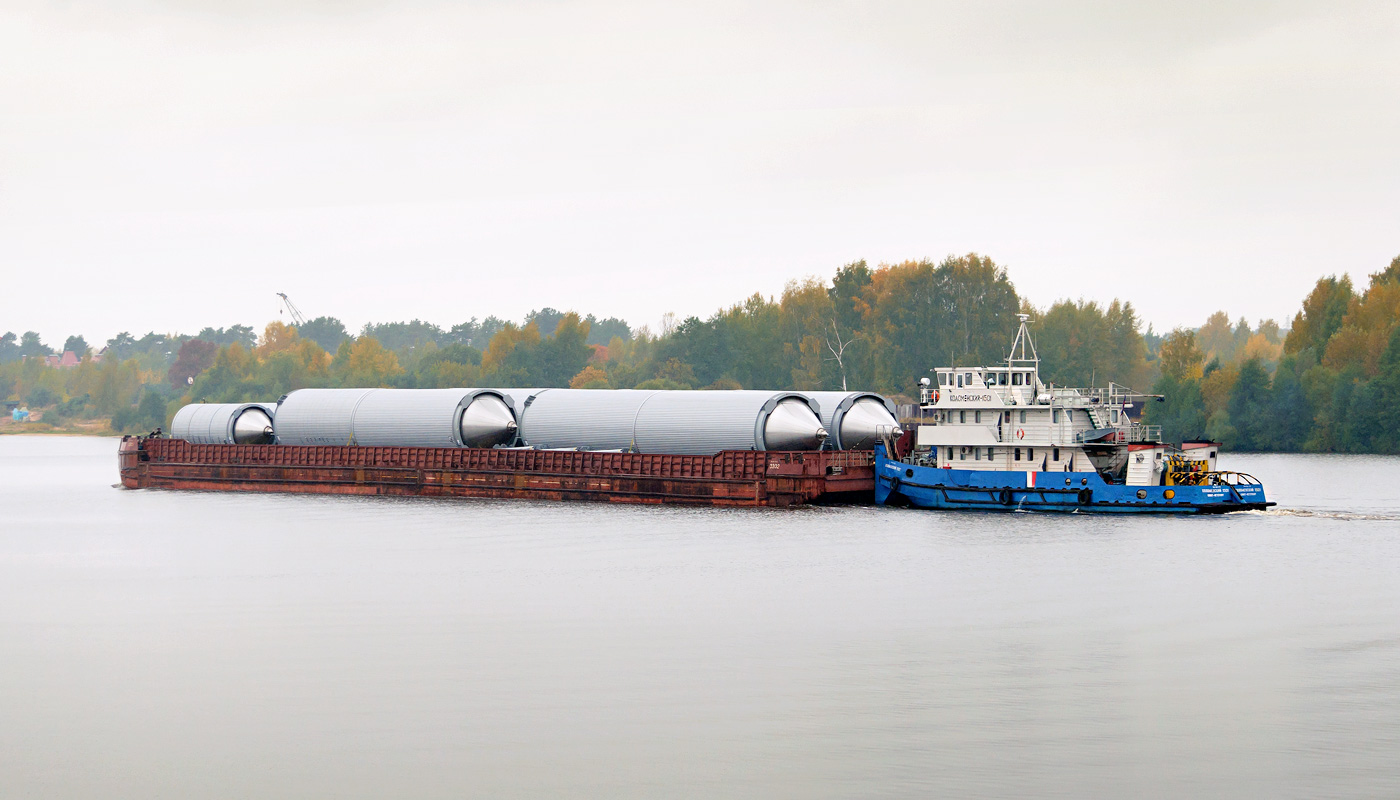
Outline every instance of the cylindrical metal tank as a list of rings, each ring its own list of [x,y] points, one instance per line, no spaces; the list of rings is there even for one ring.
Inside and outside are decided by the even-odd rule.
[[[847,450],[872,449],[882,429],[897,437],[902,433],[898,426],[895,404],[885,397],[868,392],[829,391],[801,392],[816,401],[820,405],[821,421],[830,434],[829,443],[837,449]]]
[[[488,447],[513,441],[517,424],[505,397],[493,389],[305,389],[292,392],[283,399],[273,420],[278,442],[283,444],[448,447]]]
[[[651,390],[593,390],[553,389],[536,395],[519,416],[521,439],[527,445],[542,449],[578,448],[592,450],[635,450],[634,427],[639,409],[657,391]]]
[[[645,453],[710,454],[727,449],[750,450],[818,450],[827,437],[814,402],[796,392],[719,391],[656,391],[639,408],[634,425],[635,450]]]
[[[211,404],[200,403],[187,405],[178,410],[171,423],[170,437],[180,439],[199,444],[265,444],[273,442],[273,416],[276,405],[271,403],[245,403]]]

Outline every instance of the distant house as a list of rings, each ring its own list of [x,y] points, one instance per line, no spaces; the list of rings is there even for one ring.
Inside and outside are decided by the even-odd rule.
[[[81,363],[81,359],[70,350],[65,350],[61,356],[57,355],[46,356],[45,360],[48,366],[58,368],[67,369],[75,367]]]

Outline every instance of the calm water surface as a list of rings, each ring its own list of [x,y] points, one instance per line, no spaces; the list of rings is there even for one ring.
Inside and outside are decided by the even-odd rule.
[[[0,436],[0,796],[21,798],[606,797],[884,797],[953,796],[1400,797],[1400,458],[1225,455],[1221,465],[1258,474],[1284,511],[1187,520],[939,513],[870,508],[727,511],[499,501],[434,501],[116,490],[116,440],[112,439]]]

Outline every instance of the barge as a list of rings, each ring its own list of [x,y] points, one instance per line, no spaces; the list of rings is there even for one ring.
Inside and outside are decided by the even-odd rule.
[[[870,451],[842,450],[785,451],[727,450],[708,455],[459,447],[248,444],[202,444],[156,436],[126,436],[118,445],[121,482],[126,488],[329,494],[567,500],[707,506],[782,507],[813,503],[870,502],[874,496],[874,454]]]

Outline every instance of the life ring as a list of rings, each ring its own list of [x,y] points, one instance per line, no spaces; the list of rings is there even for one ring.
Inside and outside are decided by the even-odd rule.
[[[1018,429],[1016,435],[1018,439],[1025,439],[1025,434],[1024,429]]]
[[[939,403],[940,394],[938,390],[935,390],[932,394],[932,403],[935,404]]]

